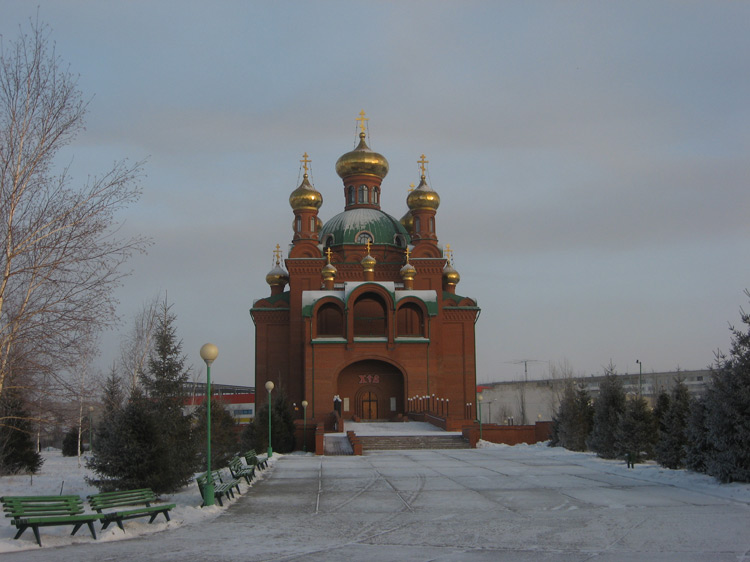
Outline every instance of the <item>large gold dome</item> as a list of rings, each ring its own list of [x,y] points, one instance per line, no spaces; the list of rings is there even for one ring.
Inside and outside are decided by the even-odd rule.
[[[354,150],[343,155],[339,158],[336,164],[336,173],[343,179],[350,176],[357,175],[369,175],[378,177],[382,179],[386,176],[389,170],[389,166],[388,162],[384,156],[371,150],[365,142],[365,132],[360,132],[360,144]]]
[[[309,182],[308,178],[308,174],[304,173],[303,180],[299,187],[290,194],[289,202],[293,210],[302,209],[319,209],[323,202],[322,194],[315,189]]]
[[[440,198],[437,192],[428,186],[425,176],[423,175],[419,186],[415,189],[411,191],[407,197],[407,205],[411,210],[416,209],[428,209],[437,210],[440,204]]]

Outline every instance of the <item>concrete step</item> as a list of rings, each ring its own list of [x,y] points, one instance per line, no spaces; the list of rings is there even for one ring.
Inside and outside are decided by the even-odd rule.
[[[364,452],[379,450],[399,450],[422,449],[464,449],[469,448],[469,443],[459,435],[410,435],[408,436],[358,436],[362,444]]]

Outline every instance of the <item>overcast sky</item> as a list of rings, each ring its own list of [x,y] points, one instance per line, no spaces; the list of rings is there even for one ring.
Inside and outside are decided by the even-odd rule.
[[[79,77],[79,87],[90,100],[87,129],[64,154],[81,182],[120,159],[147,160],[142,199],[122,215],[125,231],[152,236],[155,245],[128,264],[134,270],[118,294],[124,333],[145,302],[168,291],[185,351],[198,376],[205,377],[199,347],[210,340],[220,348],[212,372],[214,383],[254,384],[254,329],[249,312],[254,300],[271,294],[265,280],[277,242],[285,249],[292,238],[292,212],[287,198],[299,183],[299,161],[304,151],[312,158],[312,180],[325,199],[319,215],[325,221],[344,209],[342,186],[334,168],[337,157],[356,146],[355,117],[363,108],[369,118],[370,146],[387,157],[391,169],[383,184],[382,209],[397,218],[403,216],[408,185],[419,181],[417,160],[423,152],[429,160],[429,183],[441,196],[436,227],[441,244],[451,243],[462,279],[456,292],[476,299],[483,312],[476,325],[479,382],[522,378],[525,358],[531,378],[546,376],[547,362],[567,361],[578,374],[600,373],[611,360],[620,372],[637,372],[640,358],[645,372],[707,367],[716,348],[729,349],[729,323],[739,323],[739,307],[750,308],[743,290],[750,285],[750,4],[743,2],[402,2],[162,2],[36,1],[0,0],[0,33],[7,44],[36,12],[51,27],[58,53]],[[118,332],[103,337],[100,365],[109,365],[118,353]]]

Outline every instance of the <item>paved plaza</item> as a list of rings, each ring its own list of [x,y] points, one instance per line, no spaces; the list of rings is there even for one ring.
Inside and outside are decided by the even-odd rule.
[[[656,484],[638,478],[638,468],[626,473],[618,466],[547,453],[543,447],[498,447],[470,450],[393,451],[361,456],[322,457],[291,455],[279,459],[267,475],[220,516],[199,526],[189,525],[130,540],[81,544],[55,549],[29,550],[4,557],[9,561],[62,560],[201,560],[254,561],[270,560],[339,561],[542,561],[546,560],[667,561],[745,560],[750,548],[750,505],[673,485]]]

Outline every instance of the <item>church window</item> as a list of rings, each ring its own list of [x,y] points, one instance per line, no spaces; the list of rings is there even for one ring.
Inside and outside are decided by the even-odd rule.
[[[386,308],[383,300],[378,294],[368,294],[362,296],[355,302],[353,311],[354,319],[354,336],[386,336]]]
[[[414,220],[414,232],[419,234],[421,226],[420,223],[420,217],[415,217]]]
[[[320,307],[317,313],[317,337],[344,337],[344,328],[343,313],[339,307],[332,303],[326,303]]]
[[[406,246],[406,242],[404,236],[400,234],[396,234],[395,236],[394,234],[394,244],[398,247],[404,247]]]
[[[375,242],[374,241],[373,236],[368,232],[362,231],[357,235],[356,239],[358,244],[367,244],[369,241],[371,244]]]
[[[332,234],[328,234],[324,239],[324,246],[327,248],[333,245],[334,241],[334,235]]]
[[[359,196],[358,203],[367,203],[368,191],[367,186],[365,185],[360,185],[359,188]]]
[[[422,311],[415,303],[406,303],[397,310],[397,336],[411,336],[422,337],[424,334],[424,328]]]
[[[374,189],[372,193],[372,203],[376,205],[379,204],[378,201],[379,197],[379,193],[377,189]]]
[[[347,188],[348,204],[354,204],[355,202],[355,193],[354,186],[348,186]]]
[[[429,222],[429,229],[431,233],[434,233],[435,231],[435,221],[434,217],[430,217]]]
[[[296,232],[301,232],[302,228],[302,220],[300,216],[298,216],[296,217],[295,226],[296,224],[295,228]]]
[[[315,232],[316,228],[316,220],[314,216],[311,216],[310,219],[310,230],[311,232]]]

